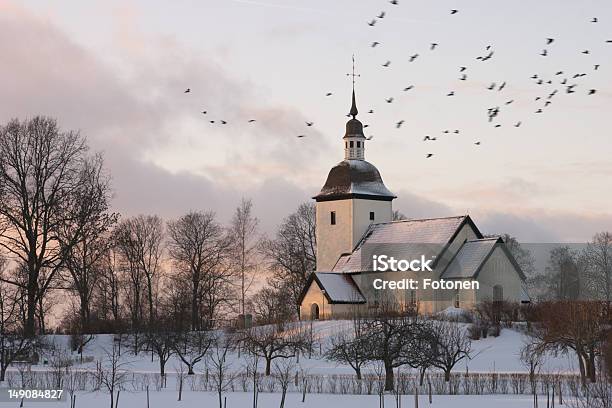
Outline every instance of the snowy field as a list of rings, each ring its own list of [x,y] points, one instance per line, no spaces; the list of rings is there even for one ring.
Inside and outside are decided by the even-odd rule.
[[[519,372],[526,372],[526,368],[521,363],[519,356],[523,343],[524,335],[515,329],[503,329],[499,338],[491,337],[472,342],[472,359],[459,362],[454,370],[460,372],[465,372],[466,368],[471,372],[496,373]],[[355,374],[349,366],[341,365],[323,359],[314,354],[310,359],[305,356],[300,357],[300,366],[310,374]],[[105,359],[105,351],[112,348],[113,335],[100,335],[86,345],[84,356],[92,356],[95,362],[79,365],[75,368],[94,370],[96,365],[95,361]],[[122,361],[129,363],[129,370],[134,372],[149,373],[159,373],[159,365],[156,358],[151,359],[150,355],[141,354],[137,357],[131,354],[129,348],[124,346],[122,350]],[[326,344],[330,337],[341,330],[350,330],[351,323],[347,321],[323,321],[313,323],[313,330],[318,341],[322,343],[322,350],[325,351]],[[577,365],[574,360],[574,356],[570,354],[556,356],[548,355],[542,369],[542,373],[562,373],[577,372]],[[234,371],[242,371],[245,364],[244,358],[240,358],[234,352],[230,357],[231,365],[230,369]],[[166,365],[166,373],[176,372],[175,368],[180,366],[180,361],[172,356]],[[69,336],[50,336],[51,341],[67,347],[69,340]],[[204,371],[201,363],[195,367],[197,372]],[[33,367],[34,371],[41,367]]]
[[[463,396],[459,395],[447,396],[433,396],[433,400],[430,406],[427,395],[419,397],[419,407],[446,408],[527,408],[533,405],[531,397],[527,396],[512,396],[508,395],[496,396]],[[324,395],[320,394],[308,395],[305,402],[301,403],[301,394],[287,394],[285,408],[379,408],[379,397],[374,395],[362,396],[338,395]],[[204,393],[184,392],[182,401],[178,402],[176,392],[164,391],[150,394],[149,408],[163,408],[167,407],[188,408],[211,408],[218,407],[218,396],[213,393]],[[100,393],[85,393],[77,395],[76,408],[101,408],[110,406],[107,394]],[[121,393],[119,403],[119,408],[146,407],[146,393]],[[227,393],[226,408],[249,408],[253,405],[251,393]],[[280,406],[280,394],[268,394],[260,393],[258,403],[258,408],[274,408]],[[40,402],[24,403],[24,407],[69,407],[69,402],[62,402],[46,403]],[[401,407],[410,408],[414,407],[415,400],[414,396],[401,396]],[[396,407],[395,397],[388,394],[385,398],[385,407],[390,408]],[[18,407],[18,403],[0,403],[0,407]],[[540,399],[540,406],[545,406],[546,398]]]

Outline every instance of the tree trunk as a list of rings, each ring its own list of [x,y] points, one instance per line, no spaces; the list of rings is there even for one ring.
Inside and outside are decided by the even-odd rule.
[[[444,372],[444,378],[445,382],[449,382],[450,380],[451,370],[449,369],[445,369]]]
[[[361,380],[362,378],[361,370],[360,367],[356,367],[355,369],[356,375],[357,380]]]
[[[270,358],[266,358],[266,365],[265,372],[265,376],[269,376],[271,373],[271,363],[272,359]]]
[[[390,364],[386,363],[385,364],[385,386],[384,390],[387,391],[392,391],[394,388],[394,372],[393,368]]]

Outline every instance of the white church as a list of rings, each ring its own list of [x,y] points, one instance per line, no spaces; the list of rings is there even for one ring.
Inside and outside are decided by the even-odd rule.
[[[434,314],[451,307],[469,309],[484,299],[520,302],[526,299],[525,276],[500,237],[485,238],[469,215],[423,219],[393,220],[392,202],[396,197],[385,185],[377,168],[365,159],[365,138],[362,124],[356,117],[358,113],[353,89],[351,112],[344,137],[344,160],[332,168],[322,189],[314,198],[316,202],[317,265],[301,295],[300,314],[302,319],[338,318],[358,311],[365,312],[381,307],[382,302],[391,299],[399,309],[411,308],[423,314]],[[423,277],[414,272],[374,271],[371,260],[373,254],[387,254],[399,259],[413,259],[421,257],[432,259],[433,269],[425,276],[434,280],[458,283],[469,289],[438,290],[423,287]],[[419,281],[418,287],[413,288],[377,290],[375,282],[405,280],[411,278]]]

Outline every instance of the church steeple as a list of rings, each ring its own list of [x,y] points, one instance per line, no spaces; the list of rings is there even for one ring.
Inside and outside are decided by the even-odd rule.
[[[349,114],[353,118],[347,121],[345,134],[343,138],[345,151],[345,160],[364,160],[365,141],[366,139],[363,133],[363,124],[358,120],[356,118],[358,111],[356,104],[355,91],[355,78],[359,76],[359,74],[355,74],[355,61],[353,55],[352,62],[353,60],[352,73],[346,75],[352,77],[352,102]]]

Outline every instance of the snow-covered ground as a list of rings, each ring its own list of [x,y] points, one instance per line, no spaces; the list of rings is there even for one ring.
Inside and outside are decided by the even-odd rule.
[[[499,337],[491,337],[472,342],[472,358],[461,362],[455,367],[455,371],[462,372],[484,372],[488,373],[495,372],[499,373],[510,372],[526,372],[526,368],[522,364],[519,357],[523,342],[524,335],[515,329],[503,329]],[[337,364],[326,360],[314,354],[311,359],[304,355],[300,359],[300,366],[310,374],[354,374],[353,370],[349,366]],[[95,369],[96,360],[101,360],[105,358],[105,350],[112,349],[113,335],[100,335],[86,345],[84,356],[93,356],[94,362],[79,365],[78,368],[87,369]],[[122,357],[123,361],[129,362],[130,371],[138,372],[155,373],[159,372],[159,365],[156,358],[151,359],[151,355],[141,354],[137,357],[131,354],[129,348],[124,346],[122,350]],[[351,323],[347,321],[324,321],[312,323],[315,336],[322,344],[323,352],[330,337],[341,330],[350,330]],[[542,369],[542,373],[558,373],[577,372],[577,365],[574,361],[574,356],[570,354],[556,356],[548,355]],[[231,369],[235,371],[242,371],[246,360],[238,357],[237,352],[230,355]],[[175,372],[175,368],[180,366],[180,361],[172,356],[166,366],[166,371],[170,373]],[[56,344],[68,346],[69,336],[49,336]],[[196,367],[196,371],[203,371],[202,365]]]
[[[431,406],[426,395],[420,395],[419,400],[419,407],[444,408],[523,408],[533,406],[531,396],[492,395],[482,396],[463,396],[459,395],[447,396],[434,396]],[[379,408],[379,397],[375,395],[360,396],[312,394],[307,396],[305,402],[301,403],[301,394],[287,394],[285,408]],[[163,391],[150,394],[150,408],[213,408],[218,407],[218,396],[213,393],[184,392],[182,401],[177,401],[177,392]],[[79,393],[76,400],[76,408],[101,408],[110,406],[108,394],[100,393]],[[120,394],[119,408],[146,407],[146,392],[130,393],[125,392]],[[225,393],[227,408],[248,408],[253,406],[251,393]],[[258,400],[258,408],[272,408],[280,406],[281,394],[268,394],[260,393]],[[24,403],[24,407],[69,407],[69,402],[62,402],[46,403],[40,402]],[[414,396],[401,396],[401,407],[414,408]],[[385,395],[385,407],[391,408],[396,407],[395,397],[391,395]],[[15,407],[19,404],[0,403],[0,407]],[[545,406],[547,398],[540,400],[540,406]]]

